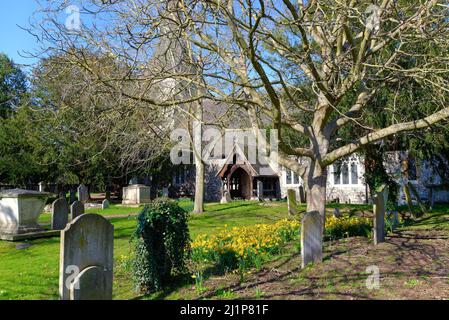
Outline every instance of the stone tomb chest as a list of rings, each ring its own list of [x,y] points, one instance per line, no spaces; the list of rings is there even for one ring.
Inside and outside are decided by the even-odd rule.
[[[9,235],[17,235],[44,231],[38,224],[38,219],[44,208],[46,199],[50,196],[50,193],[33,191],[20,189],[13,189],[11,190],[7,190],[0,193],[0,235],[4,236]]]
[[[151,202],[151,188],[147,186],[138,184],[136,185],[132,185],[123,188],[123,199],[122,204],[129,205],[135,205],[147,203]]]

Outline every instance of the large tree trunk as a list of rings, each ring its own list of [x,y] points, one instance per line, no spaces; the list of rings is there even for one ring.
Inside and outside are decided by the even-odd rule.
[[[322,168],[319,163],[315,161],[311,161],[310,165],[306,172],[305,179],[305,186],[307,198],[307,211],[318,211],[322,217],[323,227],[324,229],[325,219],[326,195],[327,168]]]
[[[195,185],[195,197],[193,213],[204,213],[204,182],[205,168],[204,163],[202,159],[202,129],[203,111],[201,103],[197,103],[195,113],[197,120],[194,120],[193,129],[193,140],[194,144],[193,151],[195,159],[196,174]]]

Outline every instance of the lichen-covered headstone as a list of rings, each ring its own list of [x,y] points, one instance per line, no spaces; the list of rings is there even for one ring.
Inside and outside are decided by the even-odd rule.
[[[83,203],[79,201],[76,201],[70,206],[70,210],[71,220],[73,220],[79,216],[83,214],[84,214],[85,210],[84,205]]]
[[[51,226],[52,230],[61,230],[65,228],[68,222],[69,212],[69,206],[65,198],[60,198],[56,200],[55,200],[52,205],[51,220]]]
[[[380,191],[375,194],[373,201],[374,203],[373,208],[374,218],[373,216],[374,224],[373,222],[374,240],[374,244],[378,244],[385,241],[385,221],[386,205],[388,197],[388,191],[387,187],[382,187]]]
[[[102,209],[104,210],[108,208],[109,208],[110,204],[110,203],[106,198],[104,201],[103,199],[102,205]]]
[[[297,213],[297,209],[296,211],[297,206],[296,197],[296,193],[294,189],[288,189],[287,191],[288,209],[288,213],[289,215],[293,215]]]
[[[89,199],[88,187],[83,184],[80,184],[77,190],[78,194],[78,201],[83,202],[81,203],[86,203]]]
[[[321,216],[318,211],[313,211],[305,214],[302,220],[301,231],[301,249],[302,269],[310,263],[318,263],[322,262],[323,231],[322,224],[322,220]]]
[[[59,291],[61,300],[108,300],[112,299],[113,264],[113,249],[114,229],[113,225],[102,216],[93,214],[85,214],[78,217],[73,221],[69,223],[61,233],[60,264]]]

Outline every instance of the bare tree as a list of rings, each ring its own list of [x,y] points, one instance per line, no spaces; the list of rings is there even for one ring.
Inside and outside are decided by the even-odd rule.
[[[279,143],[278,162],[300,174],[306,185],[308,210],[317,210],[325,217],[327,166],[357,151],[363,146],[402,132],[426,128],[449,116],[449,108],[443,92],[447,93],[449,27],[448,4],[444,0],[375,1],[371,4],[364,1],[348,0],[312,0],[304,1],[278,0],[186,0],[162,2],[158,1],[136,0],[118,1],[81,1],[85,15],[96,13],[79,31],[69,31],[57,20],[57,16],[67,3],[58,6],[52,0],[45,10],[40,35],[46,44],[45,49],[52,51],[65,51],[73,47],[86,47],[112,54],[130,68],[126,76],[113,78],[100,75],[78,56],[73,61],[93,74],[92,78],[131,99],[164,109],[172,108],[185,115],[196,118],[185,106],[206,98],[219,102],[243,107],[255,131],[266,125],[278,130]],[[374,110],[370,102],[375,100],[380,89],[405,78],[413,80],[423,88],[434,93],[429,114],[416,118],[412,110],[397,112],[394,105],[386,105]],[[149,64],[159,39],[168,33],[186,42],[193,57],[188,63],[194,63],[201,71],[201,77],[187,69],[160,68],[154,73]],[[374,127],[364,117],[367,111],[391,114],[392,123],[384,127]],[[171,88],[175,91],[164,99],[156,98],[152,93],[156,85],[169,80],[182,84]],[[343,143],[339,139],[339,130],[355,128],[353,140]],[[199,89],[195,95],[180,94],[192,85]],[[139,90],[131,90],[123,84],[131,81],[137,83]],[[301,137],[292,143],[287,137],[290,131]],[[175,26],[168,31],[161,28],[167,20]],[[305,161],[297,162],[298,156]]]

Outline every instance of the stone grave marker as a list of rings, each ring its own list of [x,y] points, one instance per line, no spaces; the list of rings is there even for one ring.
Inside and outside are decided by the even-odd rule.
[[[263,201],[264,198],[263,193],[263,182],[261,181],[257,181],[257,196],[260,201]]]
[[[67,225],[65,229],[61,232],[60,259],[59,292],[61,300],[112,300],[113,267],[113,251],[114,229],[113,225],[102,216],[94,214],[85,214],[78,217]]]
[[[232,200],[230,194],[228,190],[224,190],[223,192],[223,196],[220,202],[221,204],[230,203]]]
[[[342,217],[342,215],[339,208],[335,208],[333,213],[334,217],[338,218]]]
[[[288,189],[287,192],[288,209],[288,213],[289,215],[293,215],[297,213],[297,206],[296,197],[296,193],[294,189]]]
[[[388,190],[386,186],[384,186],[379,190],[374,197],[374,203],[373,208],[374,218],[373,216],[374,222],[373,226],[374,236],[374,244],[378,244],[385,241],[385,221],[386,205],[388,197]]]
[[[70,207],[70,211],[71,219],[72,221],[85,212],[84,204],[83,203],[79,201],[75,201]]]
[[[70,190],[69,193],[69,204],[71,204],[76,201],[76,191],[74,190]]]
[[[102,205],[102,209],[104,210],[108,208],[109,208],[110,204],[109,200],[105,199],[104,201],[103,199]]]
[[[51,226],[52,230],[61,230],[65,228],[68,222],[69,212],[69,206],[65,198],[60,198],[56,200],[55,200],[52,205],[51,218]]]
[[[86,203],[89,199],[88,187],[81,183],[77,189],[78,195],[78,201],[83,202],[81,203]]]
[[[313,211],[305,214],[302,220],[301,231],[301,249],[302,269],[310,263],[318,263],[322,262],[323,231],[322,224],[322,220],[321,216],[318,211]]]

